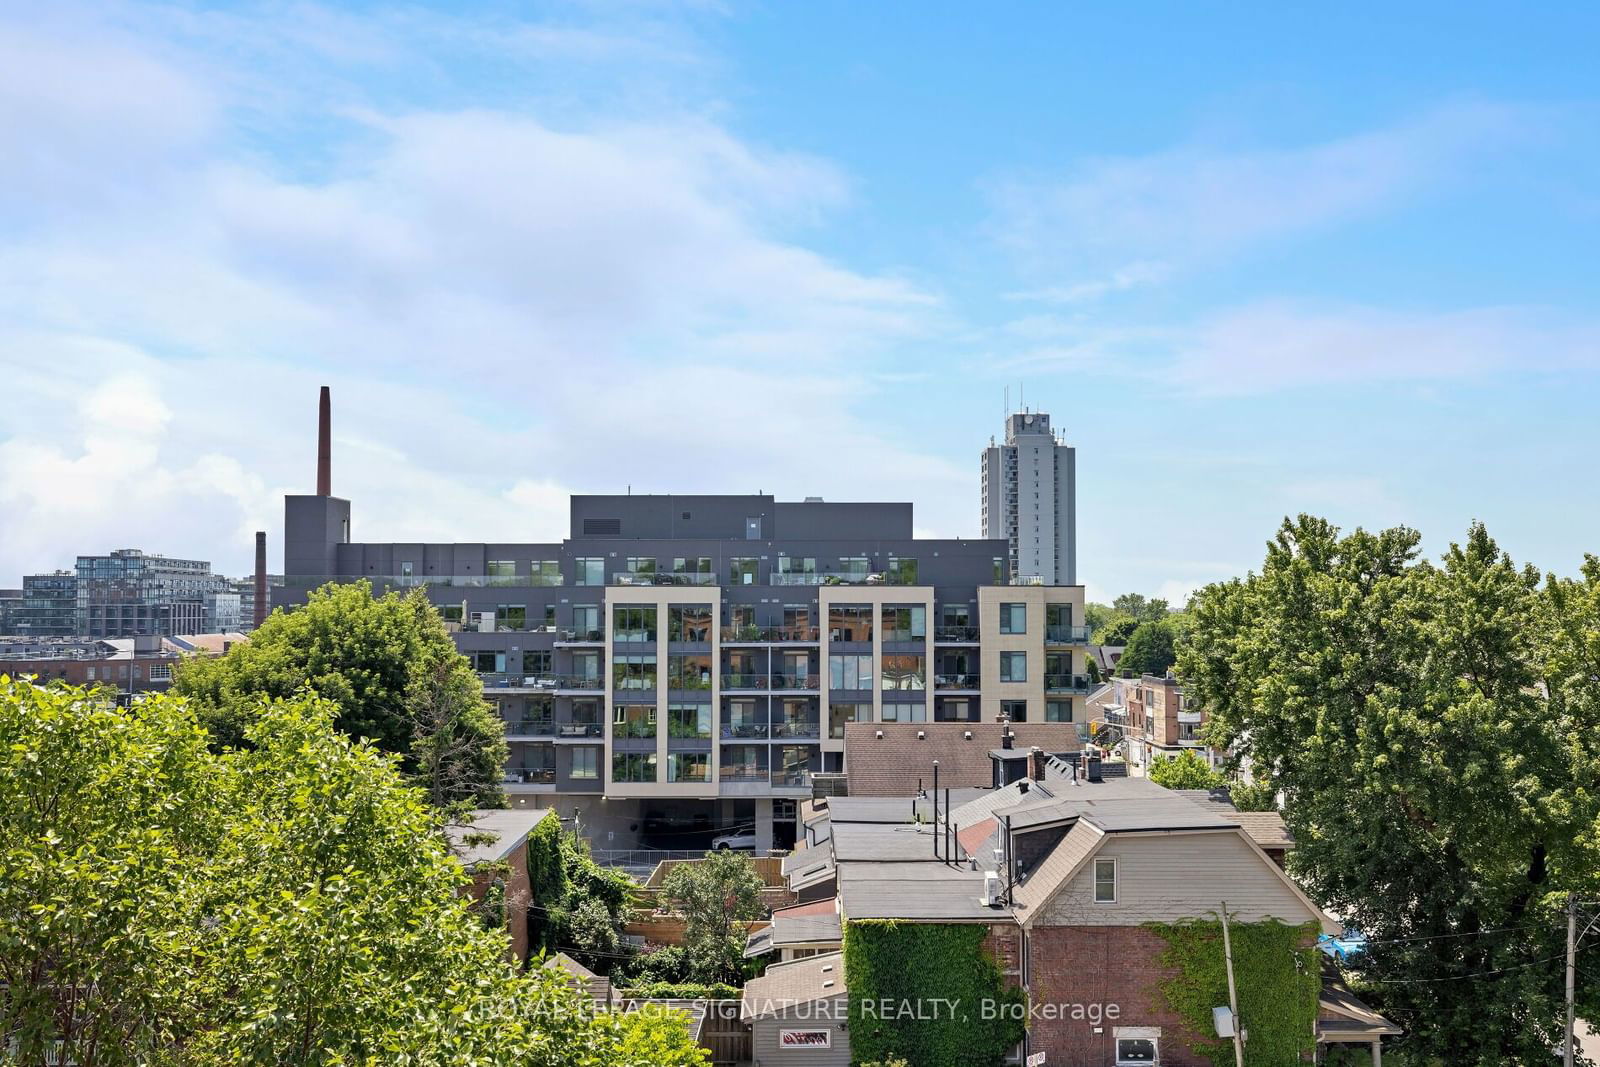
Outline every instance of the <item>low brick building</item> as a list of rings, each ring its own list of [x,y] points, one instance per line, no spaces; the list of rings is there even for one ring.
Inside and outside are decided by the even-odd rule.
[[[526,837],[547,813],[546,809],[487,809],[476,811],[470,824],[447,827],[446,835],[457,857],[472,877],[468,892],[480,902],[497,881],[500,885],[513,958],[520,962],[528,959],[530,948],[528,909],[531,899],[531,887],[527,867]],[[483,836],[490,836],[489,840],[476,840]]]

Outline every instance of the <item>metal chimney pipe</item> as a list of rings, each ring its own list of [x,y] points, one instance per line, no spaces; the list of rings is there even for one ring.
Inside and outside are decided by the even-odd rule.
[[[267,615],[267,548],[266,541],[267,535],[265,531],[258,531],[255,535],[255,560],[254,583],[253,628],[259,628],[264,622]]]
[[[932,824],[934,852],[936,858],[940,858],[939,825],[938,817],[939,813],[938,760],[933,760],[933,820]]]
[[[328,386],[322,386],[320,391],[319,410],[317,473],[317,496],[331,496],[331,405],[330,390]]]

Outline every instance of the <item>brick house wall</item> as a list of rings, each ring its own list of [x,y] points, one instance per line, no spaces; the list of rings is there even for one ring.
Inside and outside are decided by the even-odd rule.
[[[1160,1063],[1165,1067],[1210,1067],[1210,1060],[1191,1051],[1196,1036],[1165,1004],[1158,987],[1175,973],[1159,963],[1167,942],[1140,926],[1036,927],[1027,938],[1030,1005],[1058,1005],[1065,1016],[1052,1019],[1036,1014],[1029,1024],[1029,1053],[1046,1052],[1048,1063],[1092,1067],[1111,1067],[1115,1061],[1116,1027],[1160,1027]],[[1072,1005],[1101,1005],[1104,1011],[1098,1031],[1089,1017],[1074,1018]]]
[[[511,868],[503,874],[493,870],[474,870],[468,891],[475,900],[481,900],[496,877],[503,877],[505,884],[505,905],[512,958],[520,964],[528,959],[530,947],[529,906],[532,898],[530,881],[527,869],[526,845],[525,841],[502,860]]]

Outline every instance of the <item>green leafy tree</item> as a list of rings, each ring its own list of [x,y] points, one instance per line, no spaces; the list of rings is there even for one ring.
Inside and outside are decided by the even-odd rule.
[[[1148,770],[1148,778],[1155,783],[1171,789],[1215,789],[1227,784],[1227,779],[1214,769],[1197,752],[1186,750],[1174,757],[1167,757],[1154,760]]]
[[[354,1063],[572,1065],[704,1064],[679,1014],[597,1015],[588,998],[554,972],[514,970],[503,930],[487,930],[463,890],[468,877],[445,845],[439,813],[401,777],[396,758],[333,729],[334,706],[308,697],[266,703],[249,718],[244,747],[216,752],[185,701],[160,694],[124,710],[86,689],[42,688],[0,677],[0,1005],[0,1032],[16,1042],[15,1062],[40,1065],[57,1042],[66,1061],[100,1065],[167,1064],[200,1067],[260,1062],[299,1067]]]
[[[1124,651],[1117,665],[1118,672],[1135,676],[1146,673],[1160,676],[1166,673],[1176,662],[1175,631],[1167,621],[1140,622],[1128,639]]]
[[[1240,812],[1261,812],[1277,810],[1275,790],[1270,781],[1258,779],[1252,780],[1239,779],[1228,783],[1230,800]]]
[[[1094,643],[1115,647],[1124,647],[1141,623],[1133,617],[1126,615],[1115,615],[1094,635]]]
[[[1164,599],[1156,598],[1147,599],[1141,594],[1132,593],[1119,596],[1113,601],[1113,610],[1119,614],[1131,617],[1140,622],[1156,622],[1165,618],[1169,610],[1168,602]]]
[[[1594,682],[1600,671],[1600,564],[1590,557],[1580,579],[1542,582],[1536,570],[1516,567],[1478,524],[1435,565],[1417,560],[1417,532],[1402,528],[1344,535],[1324,520],[1304,516],[1282,524],[1259,574],[1209,587],[1194,598],[1192,631],[1179,652],[1186,688],[1209,713],[1209,741],[1246,758],[1285,799],[1284,815],[1298,842],[1290,866],[1310,892],[1370,938],[1359,967],[1369,995],[1407,1030],[1394,1057],[1406,1063],[1492,1064],[1548,1062],[1558,1042],[1563,1014],[1560,905],[1568,889],[1594,900],[1599,872],[1594,781],[1600,780],[1600,716]],[[1597,999],[1594,971],[1580,968],[1580,1001],[1590,1011]]]
[[[663,883],[663,895],[685,919],[685,946],[692,975],[700,981],[737,983],[740,976],[748,921],[763,917],[764,911],[760,896],[763,884],[748,856],[732,850],[718,850],[710,853],[702,860],[674,865]]]
[[[369,582],[330,584],[311,593],[304,607],[274,613],[250,638],[220,657],[196,657],[182,663],[174,675],[174,691],[191,699],[218,744],[242,745],[263,698],[288,698],[305,691],[334,702],[338,709],[335,725],[350,736],[371,739],[381,750],[402,756],[405,769],[423,786],[436,806],[466,808],[504,805],[500,776],[508,752],[500,721],[483,697],[481,685],[467,660],[457,652],[440,616],[421,590],[374,598]]]

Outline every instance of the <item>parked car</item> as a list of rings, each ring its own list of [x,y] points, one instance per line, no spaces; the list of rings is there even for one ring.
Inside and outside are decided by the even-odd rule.
[[[742,850],[754,850],[756,846],[756,837],[753,829],[746,829],[727,834],[721,835],[713,839],[711,846],[713,850],[737,849]]]

